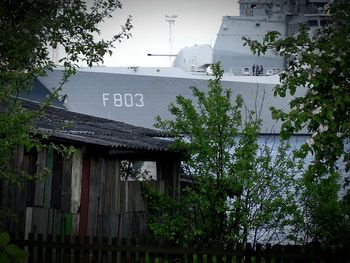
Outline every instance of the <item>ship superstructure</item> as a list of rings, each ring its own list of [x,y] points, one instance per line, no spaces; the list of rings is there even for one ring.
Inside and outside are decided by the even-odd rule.
[[[269,31],[276,31],[280,32],[282,37],[296,34],[301,24],[305,23],[313,29],[324,24],[328,15],[326,11],[326,4],[330,1],[324,0],[313,0],[309,1],[295,0],[240,0],[240,16],[225,16],[221,25],[214,48],[213,57],[214,63],[220,61],[225,71],[237,75],[241,74],[246,75],[253,74],[252,67],[258,65],[260,70],[258,74],[269,75],[278,73],[285,68],[285,62],[283,58],[270,52],[262,56],[253,56],[249,48],[242,45],[242,36],[246,36],[251,39],[262,41],[265,34]]]

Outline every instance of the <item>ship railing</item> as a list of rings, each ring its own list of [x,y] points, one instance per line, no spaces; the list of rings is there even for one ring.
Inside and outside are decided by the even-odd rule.
[[[239,76],[268,76],[278,74],[282,72],[283,70],[284,69],[276,68],[265,68],[267,69],[262,68],[261,70],[260,66],[258,69],[251,67],[242,67],[244,68],[238,67],[223,67],[223,69],[226,75]]]
[[[290,7],[290,13],[295,14],[314,14],[312,15],[319,14],[327,14],[327,8],[325,7],[318,7],[314,5],[310,5],[308,6],[298,6]]]

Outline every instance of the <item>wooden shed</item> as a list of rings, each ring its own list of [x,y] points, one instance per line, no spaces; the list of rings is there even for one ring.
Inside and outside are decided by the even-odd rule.
[[[169,149],[170,140],[164,138],[164,134],[156,130],[138,127],[119,122],[71,112],[55,107],[49,107],[44,117],[40,118],[34,126],[40,131],[48,135],[47,143],[61,144],[75,147],[74,153],[69,157],[64,156],[53,150],[32,151],[26,152],[23,147],[18,146],[14,154],[14,166],[25,170],[35,176],[44,166],[49,172],[44,178],[26,183],[22,190],[10,186],[5,182],[0,183],[1,191],[1,203],[2,209],[10,209],[16,212],[17,221],[10,220],[3,223],[8,231],[30,233],[79,235],[80,236],[121,237],[142,239],[146,237],[147,231],[147,209],[142,195],[141,186],[142,182],[138,180],[123,180],[121,173],[121,164],[124,160],[133,161],[150,161],[154,162],[156,169],[152,182],[161,191],[175,198],[178,194],[179,184],[179,169],[181,153]],[[29,110],[38,110],[38,104],[25,100],[22,105]]]

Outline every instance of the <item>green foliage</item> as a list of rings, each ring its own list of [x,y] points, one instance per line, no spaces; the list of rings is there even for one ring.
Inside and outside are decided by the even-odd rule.
[[[174,148],[187,152],[187,158],[183,165],[185,177],[193,182],[183,191],[180,200],[172,200],[146,188],[146,197],[148,208],[154,213],[150,220],[150,228],[156,236],[172,240],[183,245],[206,247],[232,247],[241,242],[252,241],[257,242],[280,241],[286,230],[292,222],[291,218],[296,209],[295,198],[298,191],[298,181],[296,177],[298,168],[291,155],[289,145],[285,142],[278,142],[275,157],[270,146],[275,142],[258,143],[258,136],[261,124],[256,114],[247,110],[247,116],[242,116],[243,102],[241,96],[237,96],[233,102],[230,90],[223,90],[221,86],[222,71],[219,65],[213,65],[214,79],[209,81],[207,94],[192,86],[195,102],[182,96],[177,96],[177,104],[171,104],[169,108],[173,116],[173,120],[163,120],[157,117],[158,122],[155,126],[168,132],[174,136]]]
[[[306,128],[312,136],[297,152],[297,156],[304,158],[309,154],[313,155],[313,160],[304,176],[304,191],[301,201],[301,217],[303,237],[305,241],[313,240],[328,243],[344,244],[349,242],[349,190],[350,148],[350,47],[350,1],[338,1],[330,6],[330,16],[327,25],[311,33],[305,25],[301,27],[300,31],[297,35],[283,38],[276,32],[269,32],[262,43],[246,39],[246,44],[249,44],[254,53],[264,53],[269,49],[287,58],[287,69],[280,74],[281,84],[275,88],[275,95],[284,97],[287,92],[294,96],[296,89],[305,89],[305,94],[301,97],[296,97],[290,101],[290,110],[286,112],[272,107],[272,117],[283,121],[281,132],[282,138],[288,138],[294,133]]]
[[[10,239],[9,235],[5,232],[1,232],[3,233],[0,233],[0,262],[4,263],[11,262],[23,262],[28,256],[28,252],[18,248],[15,244],[10,244]]]
[[[67,67],[72,68],[82,61],[91,67],[93,63],[102,62],[105,54],[109,52],[114,43],[129,37],[128,31],[131,30],[130,17],[122,27],[121,32],[113,36],[111,40],[104,40],[97,37],[100,33],[99,24],[112,16],[115,10],[121,8],[121,2],[114,0],[105,0],[93,1],[90,8],[85,1],[64,0],[52,1],[47,1],[43,0],[33,1],[28,0],[16,1],[5,0],[0,3],[0,11],[1,27],[0,34],[1,44],[0,48],[2,51],[0,56],[1,68],[5,68],[22,73],[26,69],[28,72],[43,73],[43,69],[51,68],[54,66],[48,54],[49,47],[55,47],[62,45],[65,51],[65,57],[61,58],[61,62]]]
[[[43,114],[45,109],[58,94],[62,86],[74,72],[78,64],[85,63],[90,66],[96,63],[102,62],[105,54],[110,53],[114,43],[130,36],[129,31],[132,27],[129,18],[121,28],[121,32],[113,36],[111,40],[103,40],[98,37],[100,31],[97,25],[111,17],[115,10],[121,8],[120,2],[116,0],[99,0],[93,1],[90,8],[85,1],[62,0],[56,1],[48,1],[44,0],[34,1],[27,0],[17,1],[4,0],[0,4],[0,106],[0,179],[10,180],[21,177],[12,175],[24,174],[19,170],[13,171],[11,160],[14,148],[22,144],[28,151],[34,148],[38,150],[43,147],[53,148],[61,152],[70,153],[72,149],[51,144],[41,144],[47,137],[35,129],[35,120]],[[58,87],[51,87],[54,93],[41,106],[38,112],[29,112],[24,110],[17,98],[20,92],[31,89],[32,81],[38,76],[45,76],[47,71],[52,70],[55,66],[49,53],[51,49],[59,46],[65,50],[59,62],[64,65],[64,75]]]
[[[305,157],[310,152],[314,155],[319,165],[324,166],[326,174],[337,169],[337,161],[342,158],[348,171],[350,167],[350,149],[349,145],[350,129],[350,98],[349,93],[350,75],[350,15],[350,3],[346,0],[332,6],[330,11],[331,15],[328,24],[312,33],[309,32],[307,27],[303,26],[297,35],[284,38],[278,38],[279,34],[275,32],[268,33],[262,44],[245,38],[246,43],[249,44],[254,53],[264,53],[269,49],[287,58],[288,62],[287,70],[280,74],[281,82],[275,89],[275,94],[284,97],[287,91],[294,96],[296,88],[305,87],[305,96],[294,98],[290,103],[290,111],[286,112],[272,108],[273,118],[284,121],[280,135],[287,139],[292,134],[300,131],[305,127],[313,136],[300,151],[300,155]]]
[[[141,180],[146,179],[150,172],[147,170],[142,169],[144,162],[142,161],[138,161],[122,160],[121,163],[120,174],[121,172],[121,179],[124,180]]]
[[[350,209],[349,196],[345,196],[344,200],[339,200],[338,196],[339,188],[339,174],[335,173],[331,174],[328,178],[318,178],[312,182],[306,178],[310,175],[310,169],[304,178],[305,184],[305,190],[302,195],[302,210],[304,214],[303,224],[301,227],[303,230],[302,241],[303,243],[311,240],[327,244],[333,244],[350,245],[350,226],[349,215]]]

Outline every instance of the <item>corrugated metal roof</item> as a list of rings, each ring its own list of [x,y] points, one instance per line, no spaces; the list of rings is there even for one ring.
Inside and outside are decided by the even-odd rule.
[[[73,112],[68,111],[64,109],[56,107],[48,107],[46,111],[45,115],[39,118],[35,123],[36,128],[48,135],[53,137],[85,143],[108,147],[115,149],[122,149],[140,151],[174,151],[169,148],[170,141],[164,138],[167,134],[157,130],[135,126],[121,122],[101,118]],[[33,111],[38,110],[39,104],[23,99],[22,104],[24,108]]]

